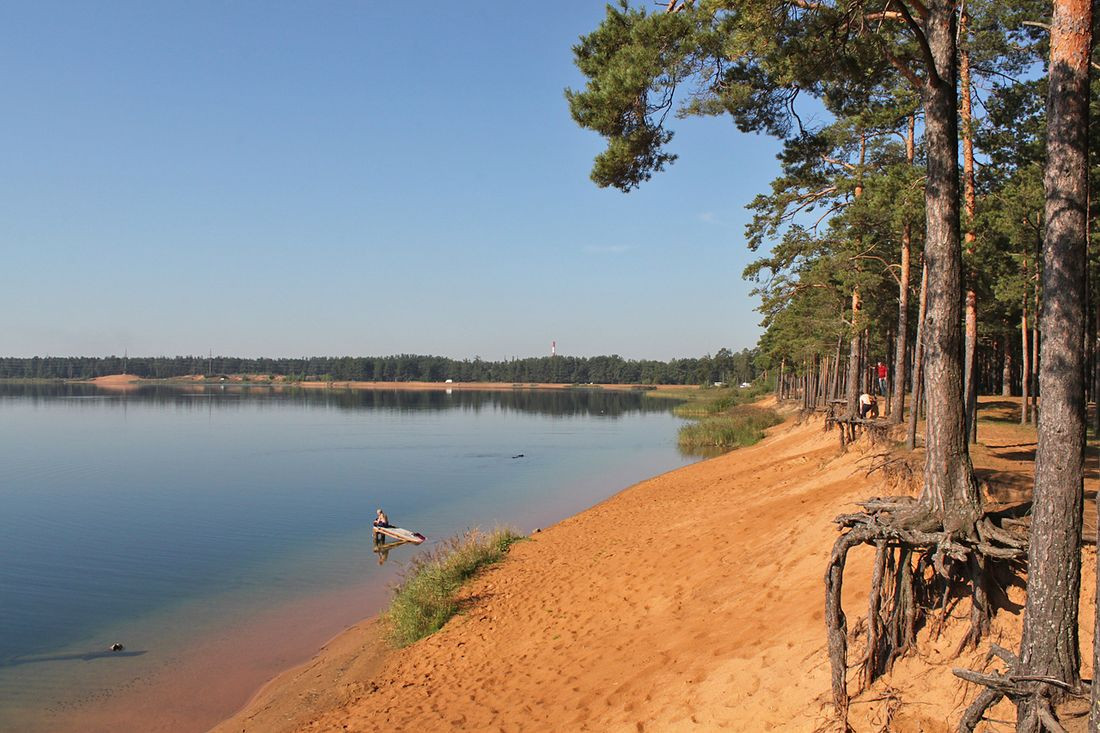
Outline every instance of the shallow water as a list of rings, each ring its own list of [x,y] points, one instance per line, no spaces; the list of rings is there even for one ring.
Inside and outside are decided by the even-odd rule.
[[[165,714],[162,721],[133,721],[142,729],[201,730],[243,703],[248,693],[279,669],[301,661],[327,637],[384,605],[387,585],[417,548],[397,547],[383,566],[371,550],[369,525],[377,506],[384,507],[394,523],[424,533],[433,542],[469,528],[510,524],[525,532],[585,508],[636,481],[691,461],[676,450],[676,419],[665,402],[633,393],[586,391],[427,392],[154,387],[118,394],[86,386],[3,386],[0,394],[0,730],[84,730],[79,712],[145,689]],[[216,641],[227,651],[215,661],[195,655]],[[211,700],[197,710],[187,683]],[[126,646],[122,653],[105,653],[116,640]]]

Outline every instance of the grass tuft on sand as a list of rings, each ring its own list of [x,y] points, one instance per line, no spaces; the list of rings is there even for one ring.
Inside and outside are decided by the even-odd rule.
[[[764,437],[766,428],[779,424],[783,420],[775,411],[751,405],[737,405],[728,408],[723,412],[703,417],[697,422],[683,426],[679,434],[679,445],[682,450],[689,452],[719,453],[754,444]]]
[[[455,596],[462,584],[484,567],[501,560],[512,544],[525,538],[507,527],[487,533],[474,529],[440,543],[436,548],[415,558],[395,591],[394,597],[384,616],[388,624],[390,641],[397,647],[404,647],[439,630],[460,609]]]

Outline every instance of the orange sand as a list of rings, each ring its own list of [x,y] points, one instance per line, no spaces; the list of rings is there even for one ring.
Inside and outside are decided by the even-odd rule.
[[[119,391],[129,391],[137,388],[137,383],[141,378],[135,375],[125,374],[117,374],[99,377],[87,381],[101,388]]]
[[[865,497],[897,492],[863,471],[873,449],[862,444],[838,456],[836,433],[823,433],[819,419],[800,425],[790,419],[760,444],[648,480],[513,547],[507,560],[476,578],[464,591],[464,611],[438,633],[400,652],[386,652],[373,623],[357,626],[329,644],[311,663],[278,677],[240,713],[214,731],[542,731],[829,730],[829,670],[825,652],[823,574],[836,531],[831,519]],[[893,673],[853,700],[851,715],[855,731],[948,732],[977,691],[951,675],[951,666],[982,668],[983,651],[952,656],[965,629],[966,603],[955,606],[941,636],[931,640],[932,623],[920,633],[920,653],[898,663]],[[1009,499],[1029,488],[1034,431],[1007,423],[981,423],[983,443],[974,454],[995,499]],[[865,611],[871,550],[861,547],[850,554],[843,601],[851,628]],[[1095,550],[1085,551],[1081,643],[1089,657],[1095,578]],[[1018,643],[1019,612],[1001,611],[995,621],[993,639],[1011,647]],[[1012,720],[1012,710],[1002,703],[994,717]],[[850,663],[859,659],[859,639],[850,650]],[[1087,481],[1090,497],[1096,486],[1095,470]],[[1096,531],[1092,510],[1086,532]]]
[[[319,381],[287,382],[284,377],[276,377],[273,382],[266,381],[266,375],[230,375],[224,383],[241,386],[269,386],[284,387],[289,386],[313,389],[323,388],[418,391],[433,390],[506,391],[518,389],[592,389],[614,391],[642,391],[672,394],[679,392],[694,392],[696,388],[690,385],[574,384],[527,382],[469,382],[377,381]],[[95,378],[87,381],[104,388],[135,388],[138,381],[178,384],[205,383],[203,377],[198,375],[157,380],[144,380],[136,375],[119,374]],[[216,380],[211,380],[210,384],[222,384]]]

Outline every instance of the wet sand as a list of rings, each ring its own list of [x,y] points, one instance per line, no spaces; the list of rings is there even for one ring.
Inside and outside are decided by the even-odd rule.
[[[478,577],[463,591],[464,612],[438,633],[400,652],[386,651],[374,623],[361,624],[341,635],[307,665],[283,674],[216,731],[414,730],[595,731],[762,730],[814,731],[830,725],[829,670],[825,653],[823,574],[836,531],[831,518],[870,496],[898,492],[864,471],[871,449],[862,443],[840,456],[835,433],[823,433],[819,419],[798,426],[791,417],[760,444],[645,481],[516,545],[504,562]],[[900,661],[892,674],[853,700],[851,716],[856,730],[949,731],[976,691],[950,674],[951,666],[982,668],[983,651],[952,655],[966,628],[966,603],[954,607],[937,639],[930,625],[921,632],[921,653]],[[1032,430],[1008,423],[985,423],[974,459],[997,499],[1012,500],[1030,488]],[[871,551],[863,547],[851,552],[843,602],[852,627],[865,611]],[[1081,648],[1090,650],[1096,552],[1085,549]],[[992,639],[1013,646],[1018,638],[1019,611],[1004,610],[996,617]],[[1012,719],[1004,702],[993,717]],[[1094,492],[1097,482],[1093,469],[1086,489]],[[1086,533],[1096,526],[1090,506]],[[858,641],[849,653],[858,660]]]

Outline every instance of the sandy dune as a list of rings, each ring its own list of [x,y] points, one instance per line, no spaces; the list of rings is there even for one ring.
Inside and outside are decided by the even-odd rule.
[[[823,573],[836,530],[830,520],[862,498],[891,492],[879,476],[865,477],[867,445],[838,456],[835,433],[822,433],[820,420],[797,426],[791,418],[759,445],[650,479],[515,546],[506,561],[477,578],[465,592],[466,611],[434,635],[399,653],[385,653],[372,623],[348,630],[309,664],[281,676],[217,731],[441,731],[702,731],[831,730],[823,612]],[[951,676],[950,666],[981,667],[984,651],[954,657],[967,609],[961,603],[936,640],[930,624],[921,634],[921,653],[899,663],[894,673],[854,700],[851,721],[857,731],[948,731],[976,692]],[[1032,432],[1007,423],[986,428],[975,459],[997,494],[1018,493],[1030,484]],[[871,551],[853,551],[845,586],[845,608],[851,624],[864,612]],[[1020,617],[1004,610],[997,619],[993,638],[1015,647]],[[1087,547],[1084,598],[1093,598],[1095,553]],[[1091,650],[1091,601],[1083,609],[1082,647]],[[1012,710],[1000,709],[996,717],[1011,720]],[[858,659],[858,639],[850,657]]]
[[[137,383],[141,378],[135,375],[127,374],[115,374],[95,378],[88,381],[100,388],[118,391],[127,391],[137,389]]]

